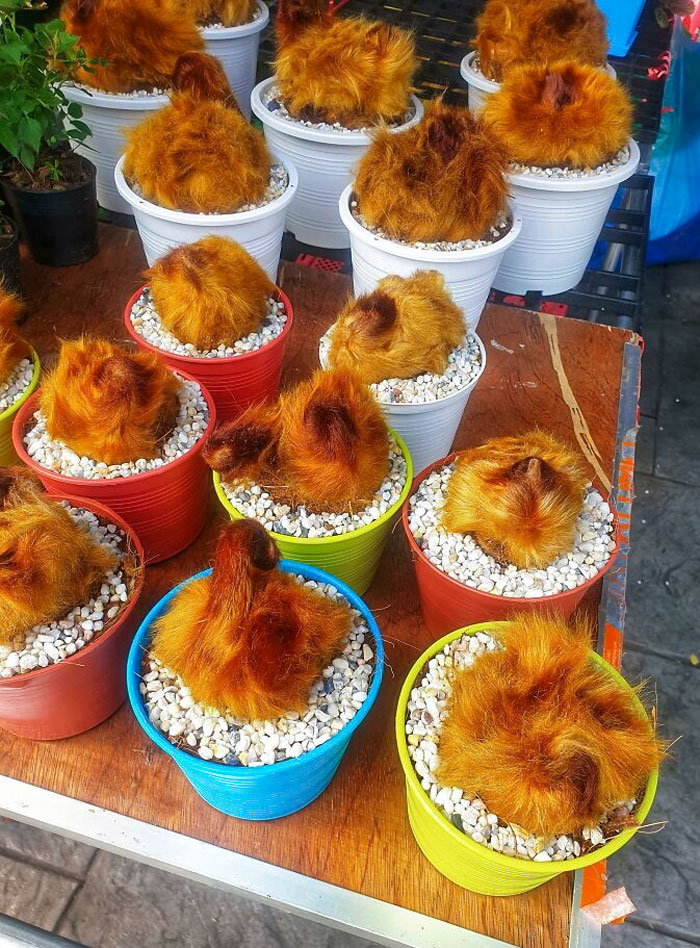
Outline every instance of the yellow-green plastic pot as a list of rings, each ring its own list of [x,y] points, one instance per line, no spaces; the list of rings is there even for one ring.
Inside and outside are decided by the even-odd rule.
[[[32,349],[33,373],[29,386],[16,402],[0,413],[0,467],[10,466],[19,463],[12,442],[12,427],[15,415],[19,409],[27,400],[37,387],[40,373],[40,363],[37,353]]]
[[[371,584],[394,522],[410,490],[413,476],[413,468],[410,454],[404,442],[395,432],[391,432],[405,459],[407,468],[405,484],[399,498],[393,506],[373,522],[344,535],[314,538],[292,537],[269,531],[279,548],[282,558],[310,565],[323,570],[340,579],[361,596]],[[214,473],[215,490],[220,501],[232,519],[241,519],[246,515],[233,506],[226,494],[219,473]]]
[[[432,802],[421,784],[408,753],[405,729],[406,709],[410,694],[426,663],[449,643],[465,634],[475,634],[482,631],[497,635],[498,629],[507,626],[506,622],[487,622],[454,631],[432,644],[413,665],[400,692],[395,721],[397,745],[406,780],[408,816],[414,837],[426,857],[441,873],[463,888],[485,895],[508,896],[524,893],[541,885],[560,874],[584,868],[607,858],[626,844],[638,828],[624,830],[606,844],[589,854],[570,860],[555,862],[537,862],[519,859],[492,850],[458,830]],[[652,805],[658,781],[658,770],[650,776],[643,798],[636,814],[639,824],[643,823]],[[613,678],[625,687],[630,688],[620,674],[599,655],[591,650],[591,658],[606,669]],[[646,715],[643,707],[635,696],[640,712]]]

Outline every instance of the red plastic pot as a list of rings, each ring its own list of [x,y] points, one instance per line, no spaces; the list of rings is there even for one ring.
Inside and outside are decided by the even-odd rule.
[[[215,426],[216,414],[213,400],[206,388],[201,387],[209,409],[209,423],[203,436],[189,452],[159,468],[124,478],[106,479],[88,479],[72,477],[51,471],[40,465],[27,453],[24,443],[24,434],[38,406],[40,391],[27,400],[15,417],[12,434],[14,447],[21,461],[34,471],[48,492],[55,494],[70,494],[106,505],[120,515],[137,534],[145,552],[148,565],[173,557],[192,543],[205,525],[211,476],[201,456],[201,448]],[[181,377],[192,380],[190,374],[178,371]]]
[[[144,550],[136,534],[120,516],[102,504],[62,493],[56,500],[68,500],[72,506],[83,507],[120,527],[129,536],[139,564],[132,596],[113,625],[78,652],[54,664],[5,679],[0,679],[0,726],[19,737],[35,740],[56,740],[77,735],[99,724],[116,711],[126,698],[126,658],[138,622],[131,616],[142,591],[144,576]]]
[[[545,611],[568,618],[592,586],[600,580],[614,562],[620,547],[620,536],[616,516],[614,523],[616,546],[607,562],[595,576],[573,589],[547,596],[528,598],[506,597],[474,589],[454,579],[431,563],[418,545],[409,527],[410,498],[425,478],[436,469],[451,463],[461,452],[454,452],[423,470],[414,481],[411,493],[403,505],[402,520],[414,564],[421,607],[425,624],[434,636],[438,637],[465,626],[482,622],[504,620],[516,612]]]
[[[157,354],[173,369],[183,374],[188,374],[206,387],[214,400],[218,422],[237,418],[249,405],[274,400],[279,390],[285,347],[293,321],[293,310],[288,297],[278,287],[276,297],[284,306],[287,313],[287,320],[283,330],[277,337],[258,350],[222,358],[200,358],[180,355],[157,348],[145,340],[133,327],[130,317],[131,310],[146,287],[142,287],[129,299],[124,312],[124,323],[127,331],[139,347]]]

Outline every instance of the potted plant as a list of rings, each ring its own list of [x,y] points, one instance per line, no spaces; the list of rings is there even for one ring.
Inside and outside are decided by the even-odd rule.
[[[274,399],[278,392],[285,349],[293,321],[292,305],[286,295],[272,283],[259,265],[235,241],[213,235],[196,242],[176,247],[161,257],[147,273],[151,282],[136,292],[127,303],[124,314],[125,328],[140,348],[157,353],[174,371],[183,370],[205,386],[213,399],[220,423],[236,417],[250,405]]]
[[[94,165],[74,152],[75,145],[85,140],[90,130],[81,120],[81,108],[67,100],[62,89],[79,68],[89,68],[88,59],[59,21],[38,24],[32,31],[16,27],[6,6],[0,13],[0,150],[0,174],[5,195],[31,253],[38,262],[55,266],[71,265],[87,260],[97,252],[97,233]]]
[[[380,689],[383,665],[382,637],[369,609],[355,592],[331,575],[308,565],[281,560],[275,544],[257,522],[243,519],[224,528],[218,541],[213,569],[193,576],[167,594],[149,613],[135,637],[129,656],[127,682],[132,709],[148,737],[172,758],[205,802],[228,815],[251,820],[275,819],[297,811],[317,797],[332,779],[352,736],[370,711]],[[203,664],[196,654],[209,656]]]
[[[427,468],[415,481],[412,494],[403,507],[403,524],[413,557],[424,621],[435,636],[472,621],[505,619],[515,611],[544,611],[569,616],[588,590],[613,566],[619,546],[615,513],[588,476],[579,457],[559,440],[543,432],[531,431],[520,436],[492,439],[476,448],[453,454]]]
[[[487,622],[456,630],[433,643],[411,668],[401,690],[396,710],[395,734],[405,780],[411,828],[421,850],[438,871],[462,887],[485,895],[510,896],[526,892],[560,875],[598,863],[623,847],[643,825],[655,798],[659,764],[666,750],[636,693],[615,669],[588,647],[594,632],[585,621],[570,630],[560,621],[534,615],[516,617],[510,622]]]
[[[476,328],[498,267],[507,249],[519,238],[520,216],[508,206],[504,174],[507,169],[506,150],[469,111],[433,100],[416,126],[393,134],[381,129],[357,167],[355,180],[340,196],[340,214],[350,236],[355,296],[371,291],[382,277],[389,275],[408,276],[419,268],[440,271],[470,330]]]
[[[143,550],[135,534],[117,514],[97,502],[71,496],[43,494],[25,469],[2,469],[0,549],[4,555],[0,578],[0,609],[4,617],[0,635],[0,726],[19,736],[36,740],[52,740],[73,736],[99,724],[119,707],[126,697],[124,666],[134,628],[132,616],[143,586],[145,564]],[[22,566],[29,558],[33,569]]]
[[[12,427],[14,419],[21,406],[25,403],[37,386],[40,373],[40,365],[37,353],[17,331],[16,326],[22,311],[22,305],[16,295],[5,291],[5,287],[0,283],[0,468],[16,463],[17,457],[12,444]]]
[[[411,83],[417,64],[412,36],[395,26],[358,17],[345,18],[330,15],[326,0],[283,0],[278,4],[276,20],[277,50],[274,75],[257,85],[252,94],[252,109],[263,124],[266,140],[273,150],[296,167],[300,179],[298,195],[289,209],[288,226],[298,240],[316,247],[348,248],[350,239],[337,211],[339,197],[352,178],[352,169],[370,146],[372,131],[380,124],[396,132],[415,124],[424,111],[418,99],[411,95]]]
[[[15,417],[12,434],[16,453],[51,493],[72,493],[107,504],[125,519],[138,535],[150,564],[171,557],[192,543],[205,524],[209,481],[201,450],[215,423],[215,409],[210,394],[196,381],[182,372],[174,373],[153,353],[124,348],[102,339],[83,339],[63,342],[55,369],[46,376],[43,387],[24,403]]]
[[[630,136],[632,112],[628,94],[616,81],[595,67],[564,60],[551,65],[524,65],[511,68],[497,93],[490,97],[481,115],[492,135],[507,148],[510,161],[507,178],[512,205],[522,220],[522,231],[517,244],[505,252],[493,285],[504,292],[522,295],[532,290],[551,295],[571,289],[581,280],[619,185],[636,172],[640,158],[639,148]]]
[[[6,290],[20,296],[22,291],[21,267],[19,247],[19,230],[13,219],[0,211],[0,283]]]
[[[192,243],[210,234],[234,238],[256,260],[274,283],[277,275],[286,215],[299,183],[295,169],[269,152],[262,135],[243,118],[219,61],[199,52],[180,56],[173,79],[174,90],[170,103],[136,126],[129,134],[126,151],[114,170],[118,192],[131,205],[150,266],[170,248],[183,243]]]
[[[448,453],[469,398],[486,367],[486,352],[479,337],[466,330],[462,313],[451,298],[441,275],[434,271],[418,271],[410,277],[384,277],[373,292],[349,301],[320,341],[319,357],[322,368],[353,368],[367,384],[381,407],[389,427],[400,435],[406,444],[416,473]]]

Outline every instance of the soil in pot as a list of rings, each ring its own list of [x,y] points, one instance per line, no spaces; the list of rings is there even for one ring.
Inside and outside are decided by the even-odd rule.
[[[21,266],[19,248],[19,232],[14,220],[0,213],[0,283],[6,291],[21,296],[22,292]]]
[[[5,195],[32,255],[37,262],[53,266],[66,266],[84,262],[97,254],[97,208],[94,165],[81,156],[73,154],[47,154],[40,155],[37,164],[37,174],[31,174],[18,163],[11,164],[2,180]]]

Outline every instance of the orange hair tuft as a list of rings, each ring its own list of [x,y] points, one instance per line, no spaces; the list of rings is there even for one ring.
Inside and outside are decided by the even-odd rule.
[[[16,328],[16,323],[23,307],[17,296],[4,290],[0,281],[0,383],[7,381],[14,370],[22,359],[31,358],[32,351],[29,345],[18,332]]]
[[[257,0],[174,0],[176,6],[182,15],[193,18],[198,25],[205,26],[220,24],[225,27],[233,27],[245,24],[251,21],[257,8]]]
[[[217,58],[201,52],[191,52],[180,55],[175,66],[173,76],[173,90],[178,93],[187,95],[198,101],[217,101],[239,112],[241,112],[223,67]]]

